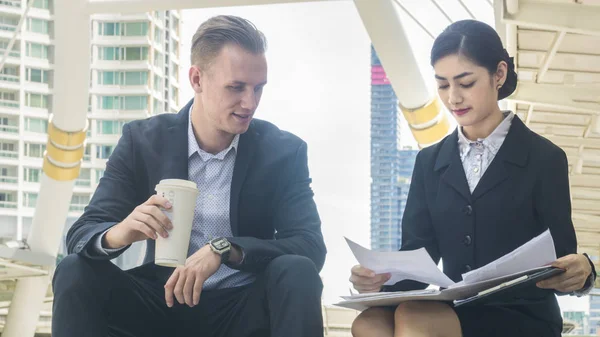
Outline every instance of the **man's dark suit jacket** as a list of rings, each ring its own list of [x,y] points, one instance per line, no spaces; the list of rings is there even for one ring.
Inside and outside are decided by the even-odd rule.
[[[242,248],[245,256],[242,265],[231,267],[250,272],[261,272],[272,259],[285,254],[295,254],[310,258],[318,270],[323,267],[326,251],[321,231],[321,224],[310,186],[306,143],[297,137],[265,121],[253,120],[247,132],[240,136],[231,187],[230,215],[233,237],[229,238],[232,243]],[[162,114],[143,120],[132,121],[123,127],[123,134],[108,161],[104,175],[83,214],[68,231],[66,242],[69,253],[77,253],[92,259],[114,259],[120,252],[107,256],[96,253],[92,246],[97,236],[124,219],[139,205],[143,203],[155,192],[154,188],[161,179],[172,178],[188,179],[188,127],[190,102],[177,114]],[[153,263],[155,247],[154,240],[148,240],[144,264]]]
[[[546,139],[529,130],[516,115],[503,144],[471,194],[459,154],[457,130],[437,144],[423,150],[418,154],[402,223],[402,250],[409,250],[425,247],[437,264],[442,257],[444,273],[456,282],[462,279],[461,274],[489,263],[512,251],[549,228],[554,240],[557,257],[577,253],[577,241],[572,221],[567,159],[564,151]],[[533,288],[506,299],[507,304],[531,317],[562,327],[560,311],[553,291]],[[403,281],[384,290],[403,290],[418,287],[413,281]]]

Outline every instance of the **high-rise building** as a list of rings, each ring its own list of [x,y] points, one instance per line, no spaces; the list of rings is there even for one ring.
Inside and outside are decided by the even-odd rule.
[[[375,250],[396,250],[400,248],[401,242],[401,221],[410,183],[412,172],[417,151],[413,150],[400,148],[400,125],[397,98],[373,47],[371,47],[371,190],[371,248]]]
[[[88,111],[88,130],[84,156],[80,175],[76,181],[65,230],[75,221],[89,201],[104,171],[106,162],[118,140],[124,123],[162,113],[177,112],[179,105],[180,11],[158,11],[132,15],[97,15],[92,18],[90,104]],[[47,128],[52,106],[54,49],[53,44],[53,0],[34,0],[0,74],[0,238],[20,240],[27,237],[34,212],[42,174],[42,159],[47,139]],[[0,4],[0,56],[7,49],[29,1],[23,0],[2,0]],[[120,265],[130,265],[134,261],[121,261]],[[73,69],[73,71],[87,71],[87,69]]]
[[[589,295],[589,334],[595,336],[600,334],[600,289],[594,288]]]

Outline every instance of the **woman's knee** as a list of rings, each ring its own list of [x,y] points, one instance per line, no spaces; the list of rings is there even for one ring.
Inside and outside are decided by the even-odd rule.
[[[359,314],[352,324],[351,330],[353,337],[365,337],[393,335],[394,324],[393,317],[393,309],[374,307],[366,310]]]
[[[402,302],[396,309],[394,313],[394,320],[398,331],[432,331],[432,329],[442,329],[439,331],[444,331],[444,335],[455,336],[456,332],[460,333],[460,324],[456,315],[452,308],[446,304],[441,302],[417,301]]]

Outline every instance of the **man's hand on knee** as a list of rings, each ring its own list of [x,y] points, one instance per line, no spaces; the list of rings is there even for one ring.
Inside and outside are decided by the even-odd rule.
[[[174,303],[174,296],[180,304],[186,304],[191,307],[199,303],[200,297],[204,282],[218,270],[221,264],[221,256],[212,251],[209,246],[205,246],[186,259],[185,267],[177,267],[165,285],[165,299],[168,306],[172,307]]]

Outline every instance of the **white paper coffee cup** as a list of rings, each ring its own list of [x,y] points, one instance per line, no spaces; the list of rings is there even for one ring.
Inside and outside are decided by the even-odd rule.
[[[155,189],[158,195],[162,196],[168,200],[172,206],[169,210],[162,210],[171,220],[174,228],[168,232],[169,236],[165,238],[158,236],[155,246],[155,264],[168,267],[175,267],[184,265],[187,257],[196,203],[196,199],[199,192],[195,183],[191,181],[179,179],[164,179],[159,182]]]

